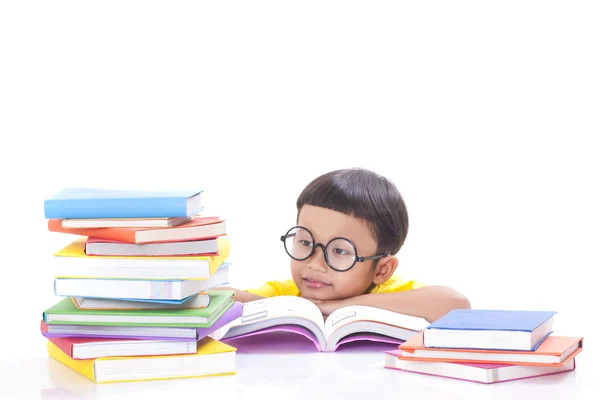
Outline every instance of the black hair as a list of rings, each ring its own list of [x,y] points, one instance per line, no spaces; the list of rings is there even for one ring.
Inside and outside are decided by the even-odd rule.
[[[350,168],[337,170],[326,173],[316,178],[307,185],[296,200],[298,215],[305,204],[330,209],[366,221],[370,226],[378,244],[377,254],[388,252],[395,255],[400,249],[406,239],[408,228],[408,215],[404,201],[396,186],[386,178],[374,172],[361,168]]]

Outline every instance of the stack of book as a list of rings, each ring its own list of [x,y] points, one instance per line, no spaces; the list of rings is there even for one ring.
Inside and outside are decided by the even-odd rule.
[[[540,376],[571,371],[575,370],[575,357],[583,350],[583,337],[567,337],[553,335],[553,325],[556,312],[548,311],[486,310],[453,310],[427,327],[419,334],[409,339],[394,351],[386,352],[385,367],[395,369],[482,383],[494,383]]]
[[[46,339],[49,356],[97,382],[115,382],[231,374],[235,373],[235,348],[211,338],[211,333],[241,316],[243,306],[233,300],[233,291],[214,289],[228,282],[230,248],[224,220],[217,217],[203,217],[202,191],[177,192],[169,191],[139,191],[88,189],[65,189],[46,201],[44,205],[49,231],[75,235],[76,239],[53,255],[54,293],[62,299],[44,311],[40,329]]]

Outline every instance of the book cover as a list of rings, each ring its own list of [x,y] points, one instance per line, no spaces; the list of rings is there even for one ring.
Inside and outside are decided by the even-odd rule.
[[[243,312],[243,303],[235,301],[227,311],[221,316],[209,327],[197,328],[197,335],[198,339],[201,339],[212,334],[222,328],[226,326],[242,316]]]
[[[531,332],[550,318],[556,314],[556,312],[550,311],[528,311],[506,310],[487,310],[465,309],[454,309],[429,325],[426,329],[461,330],[473,330],[488,331],[492,330],[509,331],[520,331]]]
[[[137,190],[117,190],[90,188],[65,188],[44,202],[45,219],[61,219],[110,218],[155,218],[178,217],[189,217],[198,213],[201,208],[200,196],[203,190],[161,191]]]

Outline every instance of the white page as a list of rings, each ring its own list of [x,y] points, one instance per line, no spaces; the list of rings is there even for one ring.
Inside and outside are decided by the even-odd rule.
[[[423,318],[406,315],[378,308],[366,306],[348,306],[339,309],[330,314],[325,323],[325,333],[327,340],[334,331],[346,325],[359,321],[373,321],[416,331],[418,332],[430,324]]]
[[[229,327],[233,327],[247,325],[261,321],[285,317],[300,318],[309,320],[313,322],[323,331],[324,329],[324,323],[323,316],[318,307],[308,300],[294,296],[277,296],[275,297],[261,299],[245,303],[244,306],[243,315],[231,323]]]

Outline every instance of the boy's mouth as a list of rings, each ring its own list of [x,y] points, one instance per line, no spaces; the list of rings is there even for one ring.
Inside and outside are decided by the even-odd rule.
[[[331,284],[316,280],[308,278],[303,278],[305,285],[309,288],[313,289],[317,289],[331,286]]]

